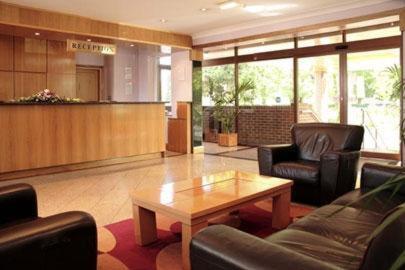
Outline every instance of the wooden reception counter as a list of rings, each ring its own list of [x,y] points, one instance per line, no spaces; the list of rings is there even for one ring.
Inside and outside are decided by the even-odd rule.
[[[164,129],[165,113],[164,103],[89,103],[67,104],[47,104],[43,105],[33,104],[0,103],[0,179],[8,178],[2,176],[11,172],[58,166],[67,169],[73,164],[78,164],[131,157],[152,156],[161,156],[165,149],[165,133]]]

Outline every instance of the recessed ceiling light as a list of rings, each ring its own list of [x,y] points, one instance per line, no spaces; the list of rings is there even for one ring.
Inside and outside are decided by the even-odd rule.
[[[208,8],[200,8],[200,11],[204,12],[208,11]]]
[[[134,44],[130,44],[130,47],[134,47]]]
[[[245,6],[244,9],[245,10],[251,13],[256,13],[261,12],[265,10],[265,7],[261,5],[247,5],[249,6]]]
[[[87,39],[88,42],[91,42],[91,39]]]
[[[260,43],[263,45],[266,43],[264,41]]]
[[[390,26],[394,26],[394,22],[392,22],[391,21]]]
[[[283,13],[275,12],[264,12],[260,13],[260,16],[267,17],[272,17],[281,15]]]
[[[293,8],[297,6],[297,4],[285,3],[287,4],[280,4],[270,5],[266,6],[266,11],[273,12],[271,11],[285,10],[283,9]]]
[[[234,1],[226,1],[224,2],[223,2],[219,4],[219,8],[222,10],[226,10],[238,7],[239,6],[241,5],[238,2]]]
[[[167,21],[168,20],[163,18],[161,19],[160,20],[161,23],[166,23]]]
[[[35,36],[40,36],[40,33],[39,32],[35,32]]]

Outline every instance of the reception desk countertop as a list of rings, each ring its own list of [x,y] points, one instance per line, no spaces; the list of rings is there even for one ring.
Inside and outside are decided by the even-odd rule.
[[[75,102],[67,103],[69,102],[61,103],[49,103],[43,102],[45,103],[35,102],[8,102],[0,101],[0,105],[110,105],[131,104],[165,104],[165,102],[151,101],[128,102],[104,101],[97,101],[91,102],[93,101],[85,102]]]
[[[0,174],[10,172],[98,161],[154,154],[159,157],[165,150],[165,107],[163,102],[139,102],[133,103],[111,102],[87,102],[85,103],[56,103],[52,104],[32,103],[0,103],[0,127]]]

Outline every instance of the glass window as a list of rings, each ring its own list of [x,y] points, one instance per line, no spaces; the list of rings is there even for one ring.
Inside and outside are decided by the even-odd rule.
[[[254,95],[251,97],[246,97],[246,100],[240,100],[240,105],[290,105],[293,101],[293,59],[291,58],[284,59],[261,61],[239,64],[239,82],[249,79],[254,81],[255,85]]]
[[[394,88],[394,82],[400,78],[400,49],[392,49],[388,50],[384,50],[354,53],[348,53],[348,122],[351,124],[363,125],[365,129],[363,149],[375,152],[393,152],[398,153],[400,144],[399,137],[400,115],[400,87]]]
[[[339,122],[340,116],[339,73],[339,55],[331,55],[329,56],[311,57],[298,59],[298,122]]]
[[[348,42],[353,41],[364,40],[380,38],[401,35],[401,32],[399,26],[396,26],[392,27],[379,29],[375,29],[366,31],[358,32],[350,32],[350,30],[349,29],[346,35],[346,39]]]
[[[170,66],[171,64],[171,57],[170,55],[168,56],[163,56],[159,58],[159,64],[162,65]]]
[[[203,91],[202,106],[212,106],[213,104],[210,98],[210,91],[215,91],[215,89],[211,89],[210,83],[208,82],[212,81],[212,85],[220,85],[224,89],[231,89],[231,90],[235,88],[234,81],[234,64],[226,65],[207,67],[203,67]]]
[[[217,50],[213,51],[205,51],[203,54],[203,56],[204,60],[217,59],[219,58],[232,57],[235,55],[234,52],[234,48],[230,48],[230,49]]]
[[[170,103],[171,101],[171,70],[169,69],[160,68],[160,77],[161,101],[167,102]]]
[[[308,47],[322,45],[326,45],[330,44],[341,43],[342,41],[342,36],[341,34],[337,34],[339,35],[327,36],[314,38],[308,37],[309,38],[304,37],[300,37],[298,40],[298,47]]]
[[[254,46],[246,47],[240,47],[238,50],[238,55],[246,55],[258,53],[281,50],[292,49],[294,48],[294,43],[295,42],[292,41],[288,42],[277,43],[267,44],[263,44]]]

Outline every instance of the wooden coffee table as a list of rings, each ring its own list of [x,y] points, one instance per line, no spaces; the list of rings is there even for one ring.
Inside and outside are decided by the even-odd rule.
[[[183,269],[190,269],[189,254],[189,246],[192,236],[200,230],[208,225],[208,220],[227,213],[235,211],[245,206],[264,200],[273,199],[272,226],[278,229],[286,228],[290,221],[290,202],[292,181],[273,177],[268,177],[237,171],[226,171],[226,172],[195,178],[191,180],[178,182],[142,189],[138,189],[132,193],[135,234],[136,243],[140,245],[147,245],[157,240],[156,213],[161,214],[179,220],[182,224],[182,247]]]

